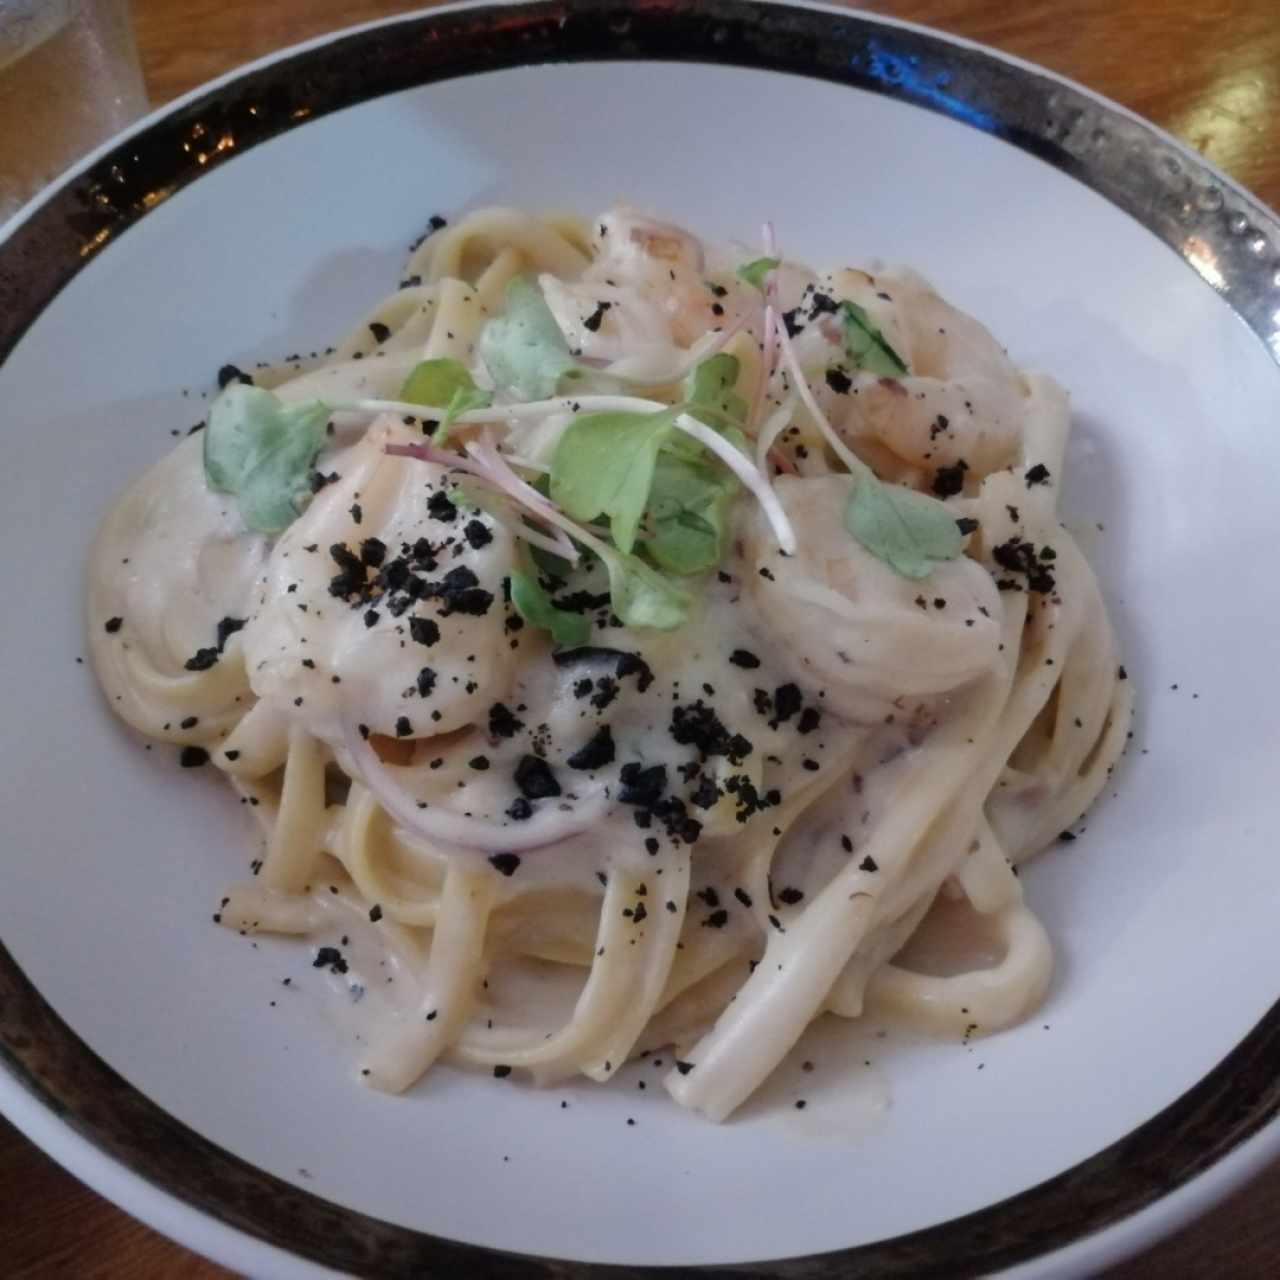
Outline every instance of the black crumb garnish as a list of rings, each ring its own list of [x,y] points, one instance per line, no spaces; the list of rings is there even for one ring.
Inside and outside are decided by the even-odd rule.
[[[430,696],[434,689],[437,679],[436,673],[432,668],[424,666],[419,671],[416,678],[416,685],[419,696],[425,698]]]
[[[511,1066],[503,1064],[496,1064],[493,1069],[493,1075],[495,1078],[502,1079],[510,1076],[512,1070]]]
[[[397,737],[406,737],[411,735],[412,731],[412,726],[407,716],[402,715],[397,718],[395,725],[395,733]]]
[[[506,815],[513,820],[518,821],[528,820],[534,812],[531,802],[526,797],[517,797],[506,811]]]
[[[123,618],[118,615],[107,620],[104,624],[104,631],[109,634],[115,634],[122,628]]]
[[[370,909],[368,913],[370,921],[376,923],[381,920],[383,916],[383,912],[380,904],[374,904]]]
[[[220,367],[217,373],[217,384],[220,390],[225,389],[231,382],[236,381],[250,386],[254,385],[254,379],[233,364],[227,363]]]
[[[474,518],[469,520],[464,529],[464,536],[471,547],[478,550],[493,541],[493,533],[480,519]]]
[[[961,459],[953,465],[937,467],[931,487],[934,494],[943,499],[962,493],[964,488],[964,477],[969,468],[965,460]]]
[[[802,709],[802,694],[796,683],[788,682],[776,688],[773,696],[774,716],[771,726],[776,727],[778,723],[785,722]]]
[[[583,320],[584,328],[593,333],[599,330],[605,314],[611,307],[611,303],[607,301],[598,301],[595,309],[592,314]]]
[[[481,754],[472,758],[468,763],[470,768],[479,772],[486,772],[490,767],[490,763],[489,758]]]
[[[440,630],[438,625],[434,620],[414,615],[410,619],[409,624],[410,636],[416,642],[425,646],[433,646],[440,638]]]
[[[561,788],[551,768],[546,761],[536,756],[525,754],[515,768],[514,779],[517,787],[526,799],[533,800],[556,797],[561,795]]]
[[[451,524],[457,516],[457,508],[442,489],[432,493],[427,505],[428,512],[435,520]]]
[[[223,651],[227,641],[231,635],[243,629],[246,624],[245,619],[226,616],[219,621],[216,628],[216,645],[219,652]]]
[[[195,654],[184,663],[184,668],[189,671],[204,671],[216,664],[219,658],[219,650],[215,647],[204,647],[196,650]]]
[[[1078,837],[1072,832],[1068,830],[1064,830],[1058,835],[1058,840],[1062,842],[1074,842]]]
[[[794,887],[789,886],[783,888],[778,895],[779,900],[786,905],[795,905],[803,899],[804,895],[803,891]]]
[[[747,650],[739,648],[733,650],[729,658],[730,662],[745,669],[754,669],[760,666],[760,659],[753,653]]]
[[[721,908],[710,913],[702,922],[703,927],[707,927],[719,929],[725,927],[729,918],[729,912],[725,909]]]
[[[637,762],[630,762],[622,767],[620,774],[622,787],[618,794],[619,802],[651,810],[661,799],[667,787],[667,773],[665,765],[659,764],[645,767]]]
[[[386,341],[390,337],[391,331],[389,327],[384,323],[375,321],[368,324],[368,327],[376,343],[380,344]]]
[[[410,245],[410,253],[414,252],[433,234],[447,225],[446,219],[436,213],[430,217],[426,230]]]
[[[991,550],[992,558],[1000,567],[1012,573],[1026,576],[1026,586],[1029,591],[1047,594],[1054,590],[1056,582],[1053,572],[1046,564],[1042,549],[1039,554],[1032,542],[1014,536]],[[1006,589],[1010,586],[1017,588],[1017,584],[1004,579],[999,585]]]
[[[1044,463],[1037,463],[1026,471],[1024,478],[1028,489],[1036,485],[1048,484],[1050,480],[1050,471]]]
[[[866,855],[859,865],[859,870],[870,873],[878,872],[878,865],[870,855]]]
[[[358,502],[353,504],[349,509],[349,513],[354,523],[361,524],[363,514],[361,505]]]
[[[518,719],[504,703],[496,703],[490,708],[488,720],[489,732],[492,737],[502,739],[509,739],[525,727],[524,722]]]
[[[811,733],[819,727],[821,720],[821,713],[814,707],[805,707],[797,724],[797,732],[801,734]]]
[[[740,887],[734,889],[734,896],[745,908],[752,908],[753,900],[747,891]]]
[[[615,746],[609,726],[605,725],[598,729],[589,741],[567,758],[566,764],[572,769],[587,771],[598,769],[613,762],[615,758]]]
[[[698,786],[690,797],[690,803],[704,810],[712,808],[718,801],[723,793],[710,775],[704,775],[701,779]]]
[[[837,367],[831,367],[826,370],[825,377],[826,382],[830,389],[838,394],[848,394],[852,385],[851,379],[845,371]]]
[[[680,1075],[687,1075],[696,1067],[694,1063],[676,1059],[674,1064]]]
[[[520,857],[513,853],[507,852],[493,855],[489,858],[490,864],[503,875],[508,877],[512,876],[521,863]]]
[[[979,523],[976,519],[969,517],[961,517],[956,520],[957,528],[962,535],[968,535],[976,531],[979,527]]]
[[[184,768],[193,768],[205,765],[209,759],[208,750],[197,746],[186,746],[181,749],[179,756],[179,765]]]
[[[319,947],[312,967],[319,969],[328,968],[331,973],[342,975],[348,972],[348,966],[347,962],[338,948],[330,946]]]

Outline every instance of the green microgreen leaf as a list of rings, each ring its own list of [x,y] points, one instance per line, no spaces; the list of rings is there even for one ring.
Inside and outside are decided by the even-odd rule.
[[[736,274],[747,283],[758,289],[763,290],[766,276],[780,265],[780,259],[773,257],[760,257],[739,267]]]
[[[206,480],[212,490],[234,495],[247,528],[265,534],[278,534],[294,520],[310,491],[310,475],[324,439],[331,408],[318,401],[287,405],[269,390],[233,382],[213,402],[204,436],[203,457]]]
[[[577,647],[586,643],[590,633],[590,623],[585,615],[557,609],[532,568],[518,568],[511,574],[510,585],[511,604],[530,625],[549,631],[556,645],[562,647]]]
[[[720,353],[699,363],[686,378],[682,387],[684,410],[708,425],[718,428],[724,425],[725,420],[739,424],[745,419],[747,412],[746,400],[735,391],[741,368],[739,360],[731,355]]]
[[[524,277],[515,277],[506,288],[506,312],[486,323],[479,340],[480,356],[497,386],[513,391],[525,400],[534,401],[554,395],[562,378],[574,378],[582,376],[556,320],[538,288]]]
[[[740,486],[736,477],[724,467],[708,465],[665,451],[657,459],[648,506],[648,524],[653,536],[644,543],[645,553],[661,568],[680,575],[689,575],[708,571],[720,563],[723,553],[729,503]]]
[[[675,430],[676,409],[650,413],[608,412],[578,415],[562,433],[551,461],[550,497],[571,517],[587,523],[608,515],[614,544],[624,553],[631,553],[639,523],[647,505],[659,449]]]
[[[433,434],[433,439],[438,445],[445,441],[450,427],[459,415],[473,409],[487,408],[492,402],[492,394],[477,387],[465,366],[453,358],[438,358],[418,363],[407,377],[399,397],[406,402],[445,409],[444,415]]]
[[[839,310],[846,352],[857,367],[871,373],[893,378],[908,374],[908,366],[888,342],[863,308],[848,300],[840,302]]]
[[[869,471],[854,477],[854,487],[844,513],[844,526],[866,549],[902,576],[913,579],[924,578],[939,564],[955,558],[962,551],[963,539],[953,511],[938,500],[914,490],[882,482]]]
[[[596,551],[604,563],[609,577],[612,610],[625,625],[671,631],[683,624],[687,619],[692,600],[689,594],[665,576],[633,555],[625,555],[603,546]]]

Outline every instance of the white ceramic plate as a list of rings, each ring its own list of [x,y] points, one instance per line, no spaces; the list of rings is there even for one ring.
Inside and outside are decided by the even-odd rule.
[[[393,1276],[468,1267],[517,1276],[539,1265],[450,1243],[588,1262],[735,1265],[788,1258],[793,1274],[951,1274],[1019,1265],[1040,1276],[1097,1268],[1173,1225],[1280,1150],[1277,1088],[1280,861],[1274,857],[1280,689],[1271,671],[1280,589],[1268,552],[1277,534],[1277,226],[1272,216],[1178,145],[1083,91],[973,46],[852,14],[732,3],[671,12],[609,4],[456,10],[379,25],[281,54],[165,109],[0,233],[0,386],[5,452],[0,484],[6,594],[0,748],[7,835],[0,885],[0,1107],[71,1169],[142,1217],[226,1263],[263,1275],[315,1275],[317,1264]],[[623,197],[713,236],[749,239],[771,217],[788,251],[815,262],[880,257],[912,263],[1004,340],[1018,363],[1049,370],[1075,397],[1066,512],[1091,538],[1140,699],[1132,750],[1078,840],[1045,854],[1025,880],[1059,952],[1047,1004],[1027,1026],[973,1046],[858,1037],[859,1093],[806,1114],[843,1117],[800,1128],[782,1099],[717,1129],[680,1112],[634,1068],[616,1087],[539,1091],[442,1070],[399,1100],[352,1085],[353,1036],[299,947],[232,936],[208,922],[222,888],[252,856],[250,827],[215,779],[180,772],[171,749],[145,750],[102,705],[83,656],[82,572],[91,530],[116,493],[203,413],[217,367],[322,346],[389,288],[429,215],[495,201],[591,211]]]

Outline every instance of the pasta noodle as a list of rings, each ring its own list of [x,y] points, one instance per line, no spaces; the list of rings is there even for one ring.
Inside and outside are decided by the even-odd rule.
[[[260,823],[266,851],[215,917],[232,929],[306,935],[362,929],[407,990],[358,1066],[366,1084],[401,1092],[440,1059],[551,1082],[577,1073],[604,1082],[639,1052],[673,1046],[670,1095],[720,1121],[756,1091],[815,1017],[892,1016],[943,1035],[991,1033],[1026,1018],[1044,996],[1053,963],[1049,937],[1025,903],[1015,869],[1072,825],[1095,799],[1125,742],[1133,700],[1095,577],[1056,513],[1070,415],[1066,395],[1046,376],[1018,370],[988,333],[907,269],[814,271],[776,255],[706,247],[684,230],[620,208],[589,224],[495,207],[437,227],[413,250],[402,284],[327,354],[243,372],[228,366],[208,423],[145,474],[106,517],[91,557],[88,598],[93,663],[113,709],[138,730],[222,771]],[[916,962],[948,928],[963,944],[951,962]],[[502,984],[561,997],[498,1000]]]

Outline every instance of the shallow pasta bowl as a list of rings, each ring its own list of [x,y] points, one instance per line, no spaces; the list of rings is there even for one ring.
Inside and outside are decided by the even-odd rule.
[[[0,1104],[16,1123],[93,1186],[192,1246],[253,1274],[408,1273],[472,1266],[497,1274],[566,1268],[517,1254],[626,1265],[689,1264],[822,1275],[1094,1270],[1176,1223],[1277,1153],[1277,1013],[1273,760],[1280,719],[1266,624],[1280,615],[1280,590],[1259,553],[1274,535],[1280,230],[1273,216],[1174,142],[1086,92],[1005,58],[910,27],[823,9],[725,3],[693,9],[612,4],[457,8],[380,24],[288,51],[184,99],[99,153],[0,233],[0,394],[9,453],[4,485],[10,676],[0,702],[10,838],[0,878]],[[281,978],[306,966],[287,949],[228,936],[206,922],[248,831],[221,793],[115,727],[82,665],[81,573],[91,530],[115,492],[202,414],[217,366],[323,344],[394,284],[406,249],[431,216],[495,201],[589,212],[620,197],[661,210],[713,237],[745,239],[768,216],[797,256],[816,262],[880,257],[910,263],[1007,342],[1018,364],[1046,369],[1073,392],[1076,419],[1065,513],[1088,531],[1140,698],[1132,750],[1079,836],[1026,870],[1027,895],[1059,945],[1059,969],[1040,1017],[981,1044],[921,1043],[891,1033],[857,1048],[877,1092],[846,1125],[803,1128],[765,1107],[716,1130],[636,1087],[535,1091],[448,1072],[399,1100],[354,1089],[317,987],[279,1000]]]

